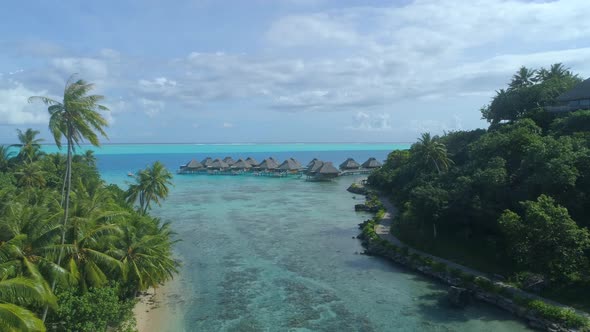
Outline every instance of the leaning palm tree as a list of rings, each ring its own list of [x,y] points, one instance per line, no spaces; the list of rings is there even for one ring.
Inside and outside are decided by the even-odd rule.
[[[423,133],[416,143],[412,147],[412,149],[415,154],[422,162],[424,166],[433,165],[439,174],[443,171],[448,169],[453,162],[449,157],[447,151],[446,146],[435,138],[431,137],[430,133]]]
[[[145,215],[153,202],[160,204],[160,200],[165,199],[168,195],[169,191],[169,187],[171,184],[172,175],[161,162],[156,161],[152,166],[138,172],[135,176],[136,183],[131,184],[127,192],[127,202],[132,204],[139,200],[139,210],[140,214]]]
[[[54,137],[56,145],[61,149],[63,136],[67,143],[67,157],[63,196],[64,216],[60,251],[56,264],[61,265],[67,227],[71,187],[72,155],[74,151],[74,145],[79,146],[82,141],[87,140],[94,146],[100,145],[97,133],[104,137],[108,137],[104,129],[108,124],[106,120],[98,111],[109,111],[106,106],[99,104],[105,97],[98,95],[88,95],[95,86],[80,79],[73,83],[73,75],[67,82],[65,87],[62,102],[47,97],[35,96],[29,98],[29,102],[40,101],[47,105],[50,116],[49,128]],[[55,288],[54,282],[51,289]]]

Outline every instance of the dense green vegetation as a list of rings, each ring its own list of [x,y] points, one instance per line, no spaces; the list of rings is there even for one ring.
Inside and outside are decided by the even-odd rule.
[[[110,328],[133,331],[133,319],[131,312],[137,293],[156,286],[174,277],[178,264],[172,257],[172,234],[168,225],[146,214],[150,206],[134,207],[135,202],[130,193],[114,185],[108,185],[100,178],[92,151],[77,155],[75,149],[84,139],[95,145],[99,144],[96,132],[103,135],[106,122],[98,112],[106,109],[96,103],[103,97],[88,95],[92,85],[80,80],[66,84],[63,103],[37,96],[49,106],[51,131],[59,146],[63,136],[67,142],[67,154],[44,154],[40,147],[39,132],[34,130],[18,131],[19,144],[9,147],[0,145],[0,331],[41,331],[48,330],[71,331],[105,331]],[[149,188],[150,184],[141,175],[157,167],[158,172],[148,179],[166,187],[170,185],[170,174],[159,162],[137,174],[137,184],[142,188]],[[158,201],[166,197],[167,189],[160,186],[157,191]]]
[[[546,319],[552,322],[581,331],[590,331],[590,318],[570,308],[559,306],[539,300],[529,295],[515,293],[513,287],[504,283],[496,282],[484,277],[474,275],[470,273],[448,265],[443,262],[436,261],[432,258],[410,250],[407,246],[399,246],[379,236],[375,231],[375,227],[383,216],[385,211],[381,210],[374,217],[358,225],[362,232],[358,237],[366,246],[370,244],[370,250],[366,254],[375,254],[387,257],[410,268],[430,276],[449,282],[453,285],[467,288],[473,290],[482,290],[493,296],[498,296],[521,306],[523,311],[517,311],[521,317],[531,314],[535,317]]]
[[[588,210],[590,206],[590,110],[557,114],[546,111],[545,106],[553,104],[557,96],[582,81],[559,63],[547,69],[533,70],[523,67],[514,76],[507,89],[498,91],[490,104],[482,109],[482,116],[491,123],[487,130],[460,131],[448,133],[440,137],[425,134],[409,150],[391,152],[383,167],[369,176],[369,183],[390,194],[400,211],[392,230],[403,240],[414,246],[488,272],[502,274],[516,281],[524,275],[532,273],[545,277],[545,294],[559,298],[554,290],[566,288],[575,289],[581,294],[590,289],[589,272],[590,243]],[[583,295],[567,297],[569,303],[588,310],[590,303]]]

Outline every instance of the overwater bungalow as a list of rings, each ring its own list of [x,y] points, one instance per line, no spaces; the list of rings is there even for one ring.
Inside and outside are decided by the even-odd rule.
[[[272,171],[276,170],[279,166],[277,162],[273,159],[271,158],[267,158],[269,159],[265,159],[256,167],[259,169],[263,171]]]
[[[210,166],[211,166],[211,165],[213,161],[214,160],[210,157],[207,157],[201,161],[201,164],[206,168]]]
[[[280,166],[280,162],[273,157],[272,156],[266,159],[273,161],[276,165],[277,163],[277,168],[279,164]]]
[[[255,167],[259,165],[260,163],[258,161],[251,157],[249,157],[244,161],[248,163],[253,167]]]
[[[223,160],[224,162],[230,166],[234,164],[235,162],[232,157],[228,156],[226,156]]]
[[[315,174],[322,166],[325,163],[322,161],[317,159],[313,159],[315,160],[312,160],[306,169],[305,173],[309,175]]]
[[[360,164],[356,162],[353,158],[347,158],[343,163],[339,165],[340,170],[356,170],[360,168],[361,166]]]
[[[252,168],[252,165],[249,163],[240,158],[234,163],[230,167],[233,169],[237,170],[244,171],[248,170]]]
[[[372,158],[370,158],[362,164],[363,169],[364,168],[371,169],[378,168],[382,166],[382,164],[374,158],[370,157]]]
[[[220,159],[215,159],[208,167],[208,169],[217,170],[224,170],[229,168],[229,165],[222,160]]]
[[[329,180],[335,178],[339,176],[340,172],[338,169],[333,166],[332,162],[323,162],[321,166],[317,171],[312,174],[310,180],[318,181]]]
[[[298,173],[300,169],[300,165],[296,164],[298,163],[292,159],[286,159],[282,164],[278,166],[278,170],[286,172],[291,173],[291,174]]]
[[[320,159],[314,158],[306,165],[307,170],[309,168],[310,168],[313,163],[319,160]]]
[[[303,169],[303,167],[301,163],[295,159],[291,157],[291,158],[288,159],[292,161],[293,161],[297,167],[299,169]]]
[[[203,169],[204,168],[202,164],[194,159],[184,165],[180,167],[180,172],[187,173],[192,173],[197,172]]]

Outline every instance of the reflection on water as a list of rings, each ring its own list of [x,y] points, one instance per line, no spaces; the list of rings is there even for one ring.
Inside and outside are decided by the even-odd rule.
[[[245,177],[184,176],[175,178],[176,185],[164,206],[153,212],[165,220],[171,221],[179,239],[177,251],[184,261],[180,278],[184,292],[173,302],[184,311],[184,321],[166,322],[165,331],[457,331],[523,331],[525,327],[509,315],[488,306],[476,305],[462,311],[447,308],[439,303],[445,292],[446,288],[380,259],[357,254],[363,250],[355,237],[358,233],[357,225],[369,216],[353,212],[354,196],[344,190],[353,179],[343,178],[331,183],[313,183],[300,180]]]

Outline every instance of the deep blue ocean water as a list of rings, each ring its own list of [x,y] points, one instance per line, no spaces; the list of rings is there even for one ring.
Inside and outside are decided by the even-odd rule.
[[[173,315],[154,330],[167,331],[495,331],[523,331],[527,328],[508,314],[486,305],[476,304],[464,310],[453,310],[441,304],[446,287],[378,258],[359,255],[363,248],[355,237],[359,233],[357,225],[370,216],[365,213],[354,212],[354,207],[362,198],[345,190],[356,177],[342,177],[328,183],[308,182],[301,179],[195,175],[176,175],[169,198],[161,206],[154,209],[153,214],[171,223],[179,240],[175,252],[183,263],[180,274],[173,282],[175,286],[162,305],[170,307]],[[372,156],[382,161],[392,149],[408,148],[407,144],[269,144],[263,145],[111,145],[97,151],[99,169],[106,180],[125,187],[128,173],[159,159],[173,170],[193,158],[200,160],[207,156],[242,158],[251,156],[260,161],[270,155],[280,160],[293,156],[305,164],[313,158],[332,161],[337,165],[350,156],[361,162]]]

